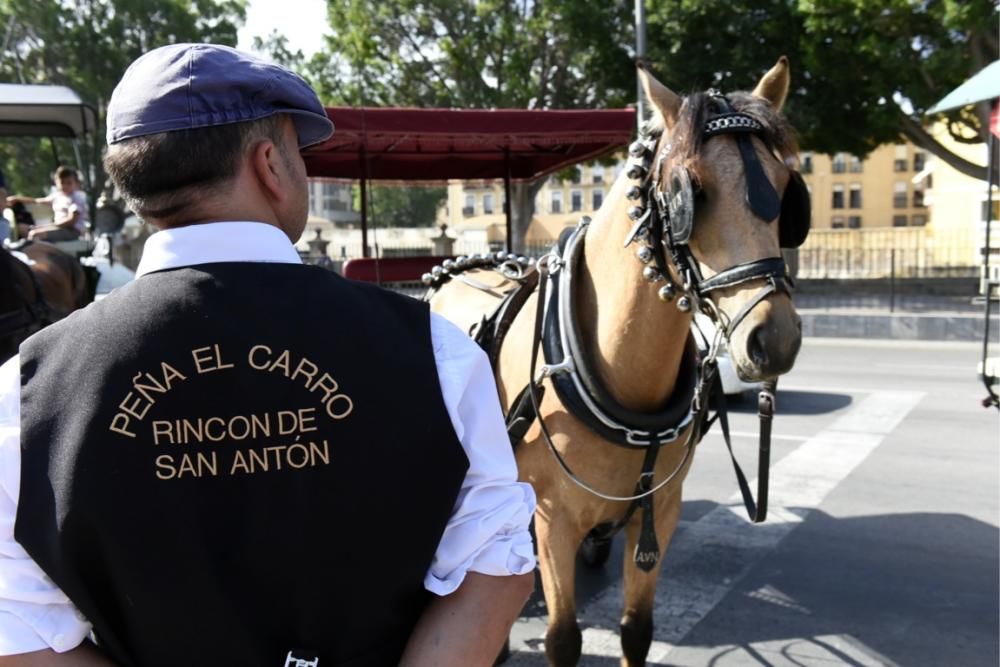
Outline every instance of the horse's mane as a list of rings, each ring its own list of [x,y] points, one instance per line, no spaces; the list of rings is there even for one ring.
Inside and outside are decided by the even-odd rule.
[[[709,117],[721,112],[713,98],[702,91],[690,95],[685,98],[679,113],[677,122],[671,135],[671,154],[679,164],[689,164],[695,161],[700,151],[703,139],[703,128]],[[795,156],[798,150],[793,130],[784,117],[774,110],[769,102],[748,92],[739,91],[725,95],[733,110],[749,114],[764,126],[763,138],[769,145],[783,160]]]

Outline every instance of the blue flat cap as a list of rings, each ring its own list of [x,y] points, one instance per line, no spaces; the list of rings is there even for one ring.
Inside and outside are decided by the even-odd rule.
[[[174,44],[150,51],[131,64],[113,92],[107,109],[107,143],[111,144],[144,135],[257,120],[278,113],[290,114],[295,125],[300,149],[321,142],[332,134],[334,128],[316,94],[301,77],[281,67],[229,47],[210,44]]]

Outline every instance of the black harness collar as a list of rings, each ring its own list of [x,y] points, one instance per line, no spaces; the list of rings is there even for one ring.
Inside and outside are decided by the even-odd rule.
[[[543,374],[551,377],[559,397],[573,415],[606,440],[627,447],[647,447],[654,439],[661,444],[673,442],[691,422],[693,415],[692,405],[698,377],[697,350],[690,336],[685,344],[687,348],[675,390],[669,400],[660,410],[651,413],[637,412],[620,405],[606,389],[584,354],[573,296],[575,272],[579,265],[589,219],[585,219],[568,235],[563,235],[557,248],[561,260],[555,283],[550,291],[546,306],[542,343],[546,364],[542,369]]]

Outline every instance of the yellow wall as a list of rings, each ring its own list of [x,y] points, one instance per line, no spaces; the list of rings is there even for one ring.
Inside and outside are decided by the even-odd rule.
[[[835,218],[839,217],[844,228],[849,228],[849,216],[859,216],[861,229],[888,227],[894,226],[894,216],[906,216],[906,226],[923,226],[930,215],[926,207],[915,205],[915,192],[923,188],[912,183],[913,176],[919,171],[914,162],[921,153],[926,165],[927,153],[907,143],[899,145],[883,145],[872,152],[866,160],[860,162],[846,154],[838,154],[846,168],[841,173],[834,173],[834,156],[806,152],[801,155],[800,162],[805,180],[810,189],[813,211],[812,224],[814,229],[830,229],[835,227]],[[905,206],[897,207],[894,200],[896,183],[901,183],[905,193]],[[833,196],[835,185],[843,188],[843,208],[833,208]],[[851,207],[850,195],[852,186],[860,186],[861,207]],[[902,171],[896,171],[896,159],[901,160]],[[812,165],[811,174],[807,171],[810,161]]]

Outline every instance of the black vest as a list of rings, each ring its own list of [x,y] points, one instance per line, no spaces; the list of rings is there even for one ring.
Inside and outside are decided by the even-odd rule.
[[[422,584],[469,465],[443,403],[431,342],[428,307],[418,301],[343,279],[321,269],[300,265],[220,263],[149,274],[34,336],[22,345],[21,489],[14,536],[92,623],[99,645],[121,665],[229,665],[274,667],[319,657],[318,667],[395,665],[414,624],[431,597]]]

